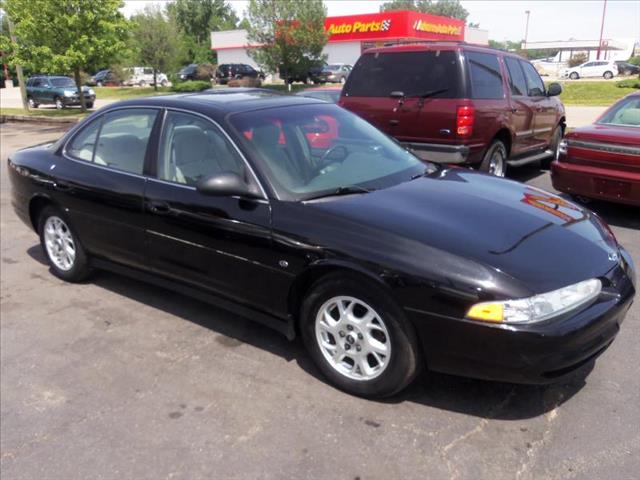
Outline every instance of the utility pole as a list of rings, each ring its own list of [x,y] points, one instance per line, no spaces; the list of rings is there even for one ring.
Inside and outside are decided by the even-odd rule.
[[[601,59],[600,58],[602,43],[603,33],[605,18],[607,0],[604,0],[604,3],[602,17],[600,34],[597,53],[597,60]]]
[[[28,104],[26,90],[23,73],[22,66],[16,63],[16,72],[18,79],[22,102],[23,108],[24,110],[28,110]],[[14,46],[17,46],[17,42],[15,34],[13,22],[7,16],[7,20],[9,31],[11,41]]]
[[[524,38],[524,47],[526,50],[527,45],[528,35],[529,21],[530,13],[532,13],[528,10],[525,11],[526,17],[525,35]]]

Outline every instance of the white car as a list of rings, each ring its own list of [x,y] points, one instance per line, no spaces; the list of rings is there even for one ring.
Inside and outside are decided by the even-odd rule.
[[[597,60],[587,62],[575,67],[570,68],[563,70],[563,76],[575,80],[585,77],[602,77],[606,79],[610,79],[617,75],[618,75],[618,68],[614,61],[605,61]]]
[[[149,67],[133,67],[124,69],[128,75],[127,80],[123,81],[124,85],[131,86],[137,85],[143,87],[154,84],[154,80],[153,69]],[[158,72],[156,75],[157,83],[164,87],[168,86],[169,82],[166,74]]]

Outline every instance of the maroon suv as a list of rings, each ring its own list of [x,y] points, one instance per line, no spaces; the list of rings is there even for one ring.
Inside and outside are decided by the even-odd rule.
[[[403,143],[421,157],[435,162],[473,165],[496,176],[504,176],[507,165],[519,165],[540,160],[546,167],[556,157],[565,126],[564,106],[555,96],[561,93],[561,86],[555,82],[546,88],[535,68],[527,61],[516,55],[493,49],[461,43],[438,42],[377,48],[366,51],[356,63],[343,89],[339,104],[356,113]]]

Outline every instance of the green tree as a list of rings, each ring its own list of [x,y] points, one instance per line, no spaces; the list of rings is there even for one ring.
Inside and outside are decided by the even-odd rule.
[[[34,71],[46,73],[73,73],[78,92],[82,90],[81,70],[91,66],[108,64],[120,50],[125,49],[127,22],[119,11],[121,0],[102,0],[98,1],[86,0],[6,0],[2,5],[9,17],[14,23],[18,43],[9,53],[10,61],[22,64]],[[82,110],[86,110],[84,96],[80,95]]]
[[[248,39],[250,43],[262,45],[262,47],[249,49],[248,53],[265,71],[273,73],[282,70],[287,83],[291,73],[303,67],[319,61],[323,58],[322,51],[328,39],[324,26],[326,15],[326,8],[321,0],[250,0],[247,11],[248,27]]]
[[[461,5],[459,0],[391,0],[381,5],[380,10],[382,12],[394,10],[412,10],[424,13],[454,18],[466,21],[469,14],[467,10]]]
[[[215,60],[215,54],[211,51],[210,38],[210,32],[215,31],[234,29],[239,20],[232,7],[224,0],[177,0],[167,5],[167,13],[170,18],[174,18],[181,34],[179,39],[180,47],[189,57],[188,62],[205,63]]]
[[[131,18],[133,36],[136,40],[137,50],[137,57],[141,65],[153,68],[154,74],[154,90],[158,90],[157,79],[157,73],[168,71],[176,54],[176,45],[175,40],[177,32],[173,23],[164,15],[162,10],[159,6],[152,4],[146,6],[142,13],[136,15]]]

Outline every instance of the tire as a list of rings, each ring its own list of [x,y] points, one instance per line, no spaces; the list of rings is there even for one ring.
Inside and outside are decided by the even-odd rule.
[[[562,140],[563,136],[563,130],[561,126],[557,126],[552,135],[550,145],[550,150],[554,151],[554,156],[541,160],[541,167],[544,169],[549,169],[552,162],[557,160],[559,156],[559,145]]]
[[[138,85],[140,86],[138,87],[144,87],[146,86],[146,82],[144,80],[140,80],[142,81],[139,81]]]
[[[575,80],[579,79],[580,78],[578,73],[576,72],[572,72],[569,76],[570,79]]]
[[[94,107],[94,103],[93,102],[90,102],[86,103],[86,108],[91,109],[95,108]]]
[[[380,286],[348,274],[331,274],[322,278],[313,285],[303,303],[300,314],[300,328],[305,346],[316,365],[331,383],[340,389],[354,395],[370,398],[377,398],[391,396],[409,385],[420,370],[422,363],[416,335],[413,327],[406,318],[402,310]],[[340,323],[327,327],[325,311],[329,311],[333,322],[338,314],[338,301],[346,307],[355,306],[352,317],[344,316]],[[335,362],[329,352],[331,340],[340,349],[338,355],[342,355],[342,362]],[[373,328],[366,329],[357,320],[362,318],[369,312],[375,317],[369,323]],[[388,355],[381,354],[381,346],[387,351]]]
[[[488,148],[480,165],[479,170],[498,177],[503,177],[506,175],[508,155],[505,144],[500,140],[494,140]]]
[[[166,80],[164,80],[160,82],[160,85],[163,87],[167,87],[168,85],[168,81]]]
[[[611,71],[606,71],[605,73],[604,71],[603,78],[607,80],[608,80],[612,79],[614,75],[613,74]]]
[[[100,81],[99,80],[96,84],[96,87],[103,87],[103,83]]]
[[[71,227],[67,218],[61,210],[52,206],[47,206],[41,212],[38,219],[38,230],[43,251],[54,275],[68,282],[79,282],[87,278],[91,271],[87,256],[75,232]],[[56,254],[65,243],[68,249],[56,256]]]
[[[56,109],[61,110],[66,108],[66,106],[60,97],[55,97],[54,101]]]
[[[39,105],[30,95],[27,99],[28,105],[30,109],[36,109],[40,106]]]
[[[341,77],[339,82],[340,84],[344,84],[346,83],[346,79],[345,77]]]

